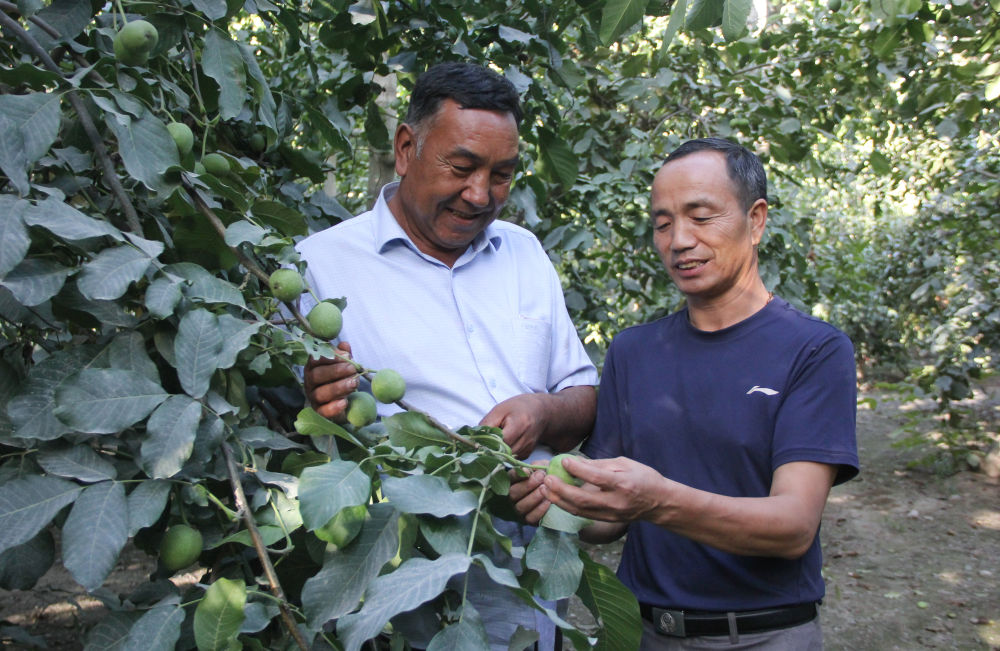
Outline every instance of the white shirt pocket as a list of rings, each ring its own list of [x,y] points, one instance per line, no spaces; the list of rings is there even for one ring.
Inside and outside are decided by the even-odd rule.
[[[547,384],[552,342],[551,325],[547,320],[520,315],[515,319],[514,328],[514,350],[518,379],[532,392],[547,392],[548,388]]]

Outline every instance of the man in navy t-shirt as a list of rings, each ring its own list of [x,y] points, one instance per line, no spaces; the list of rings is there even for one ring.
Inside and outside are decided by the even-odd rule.
[[[538,522],[551,503],[597,522],[580,533],[591,542],[609,542],[628,532],[618,576],[638,596],[644,620],[642,649],[741,648],[802,650],[823,648],[816,606],[824,595],[818,529],[830,487],[858,474],[855,433],[856,379],[852,344],[840,330],[797,310],[767,290],[759,274],[757,251],[767,221],[766,176],[756,155],[721,138],[688,141],[671,154],[653,180],[651,205],[654,243],[671,278],[688,299],[685,309],[657,321],[625,330],[615,338],[605,359],[594,432],[582,449],[592,460],[575,457],[564,462],[565,469],[587,483],[577,488],[539,471],[512,488],[511,495],[529,522]]]

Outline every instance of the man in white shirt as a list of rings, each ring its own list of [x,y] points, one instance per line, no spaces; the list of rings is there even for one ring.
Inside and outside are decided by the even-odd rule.
[[[319,299],[345,297],[347,301],[339,347],[369,369],[392,367],[407,380],[407,401],[452,427],[480,424],[502,428],[505,440],[519,457],[535,459],[574,447],[589,432],[595,413],[597,375],[569,318],[558,277],[536,237],[517,225],[495,221],[506,202],[519,156],[518,124],[522,115],[516,90],[504,77],[477,65],[450,63],[432,67],[417,80],[406,121],[397,128],[394,141],[395,167],[401,181],[385,186],[372,210],[303,240],[297,248],[307,264],[306,280]],[[352,365],[335,359],[310,360],[304,373],[307,396],[314,409],[328,418],[342,421],[349,394],[360,386]],[[518,624],[542,631],[541,649],[553,647],[551,624],[537,619],[529,607],[512,610],[508,604],[482,613],[493,643],[508,639]],[[379,405],[381,417],[399,409],[392,405]]]

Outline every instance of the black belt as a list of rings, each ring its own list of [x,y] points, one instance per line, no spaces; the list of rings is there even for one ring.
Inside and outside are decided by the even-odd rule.
[[[706,635],[732,635],[743,633],[759,632],[789,627],[805,623],[815,618],[817,614],[817,603],[809,603],[752,611],[722,612],[691,611],[667,609],[641,603],[640,610],[642,617],[654,624],[660,633],[677,637],[690,637]]]

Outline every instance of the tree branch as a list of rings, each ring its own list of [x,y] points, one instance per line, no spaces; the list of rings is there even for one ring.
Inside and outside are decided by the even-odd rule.
[[[229,447],[227,443],[223,443],[221,447],[225,458],[231,486],[236,500],[237,511],[241,516],[246,526],[258,557],[261,562],[272,593],[278,601],[281,617],[286,627],[300,649],[307,651],[309,647],[302,635],[294,618],[287,606],[287,601],[274,568],[248,505],[244,491],[238,477],[236,465]]]
[[[226,227],[222,221],[207,204],[198,191],[189,181],[183,179],[182,184],[200,212],[206,217],[213,228],[221,238],[225,239]],[[269,274],[264,270],[253,260],[237,247],[229,246],[227,247],[236,255],[242,265],[253,275],[267,285],[269,282]]]

